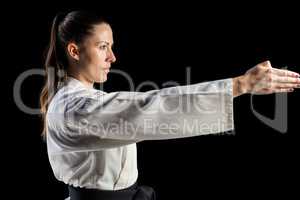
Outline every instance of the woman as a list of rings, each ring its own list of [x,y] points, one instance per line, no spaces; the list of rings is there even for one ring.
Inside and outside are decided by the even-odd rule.
[[[53,21],[50,43],[45,64],[47,73],[46,82],[40,97],[41,111],[44,117],[44,134],[47,140],[48,155],[55,177],[69,186],[70,200],[101,199],[105,200],[116,199],[155,199],[155,194],[151,187],[137,185],[138,172],[137,166],[136,143],[145,140],[157,140],[190,137],[233,130],[233,98],[246,93],[261,94],[268,94],[276,92],[291,92],[300,85],[299,73],[272,68],[269,61],[258,64],[243,75],[233,78],[191,85],[166,88],[144,92],[116,92],[108,93],[93,88],[93,83],[102,83],[106,81],[112,63],[117,60],[112,50],[113,40],[113,35],[110,25],[97,15],[82,11],[74,11],[64,14],[58,14]],[[193,123],[196,119],[199,127],[195,128]],[[153,126],[149,129],[149,123]]]

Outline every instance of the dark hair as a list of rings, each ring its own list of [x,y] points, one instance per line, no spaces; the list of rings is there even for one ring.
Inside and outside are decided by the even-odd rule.
[[[46,115],[50,101],[58,90],[65,82],[67,78],[68,74],[67,73],[68,61],[66,53],[66,48],[69,42],[74,42],[79,45],[84,41],[86,37],[93,33],[93,26],[99,24],[104,23],[108,23],[102,18],[104,17],[98,15],[94,12],[82,11],[72,11],[67,13],[58,13],[55,17],[52,24],[50,39],[50,42],[46,52],[45,65],[46,74],[45,79],[45,83],[41,92],[40,97],[40,101],[41,111],[43,123],[43,128],[42,135],[45,136],[46,134]]]

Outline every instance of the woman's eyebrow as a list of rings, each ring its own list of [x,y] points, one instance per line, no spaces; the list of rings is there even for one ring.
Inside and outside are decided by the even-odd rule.
[[[109,42],[105,41],[98,41],[97,44],[104,43],[108,45],[110,45],[110,44]],[[113,45],[113,43],[111,44],[112,45]]]

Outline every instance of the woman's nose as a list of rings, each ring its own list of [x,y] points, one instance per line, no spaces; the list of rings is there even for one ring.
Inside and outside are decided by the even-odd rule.
[[[109,62],[114,63],[116,60],[116,58],[112,50],[110,50],[109,58]]]

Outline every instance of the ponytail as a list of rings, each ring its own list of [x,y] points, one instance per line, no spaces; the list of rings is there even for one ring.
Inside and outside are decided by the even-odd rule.
[[[45,78],[45,82],[40,95],[40,103],[43,125],[42,135],[45,139],[46,133],[46,115],[50,102],[57,91],[61,85],[67,78],[66,73],[66,69],[67,61],[63,45],[59,38],[59,25],[63,20],[65,15],[62,12],[56,15],[53,21],[51,29],[50,42],[46,53],[45,64],[44,63],[46,73]]]

